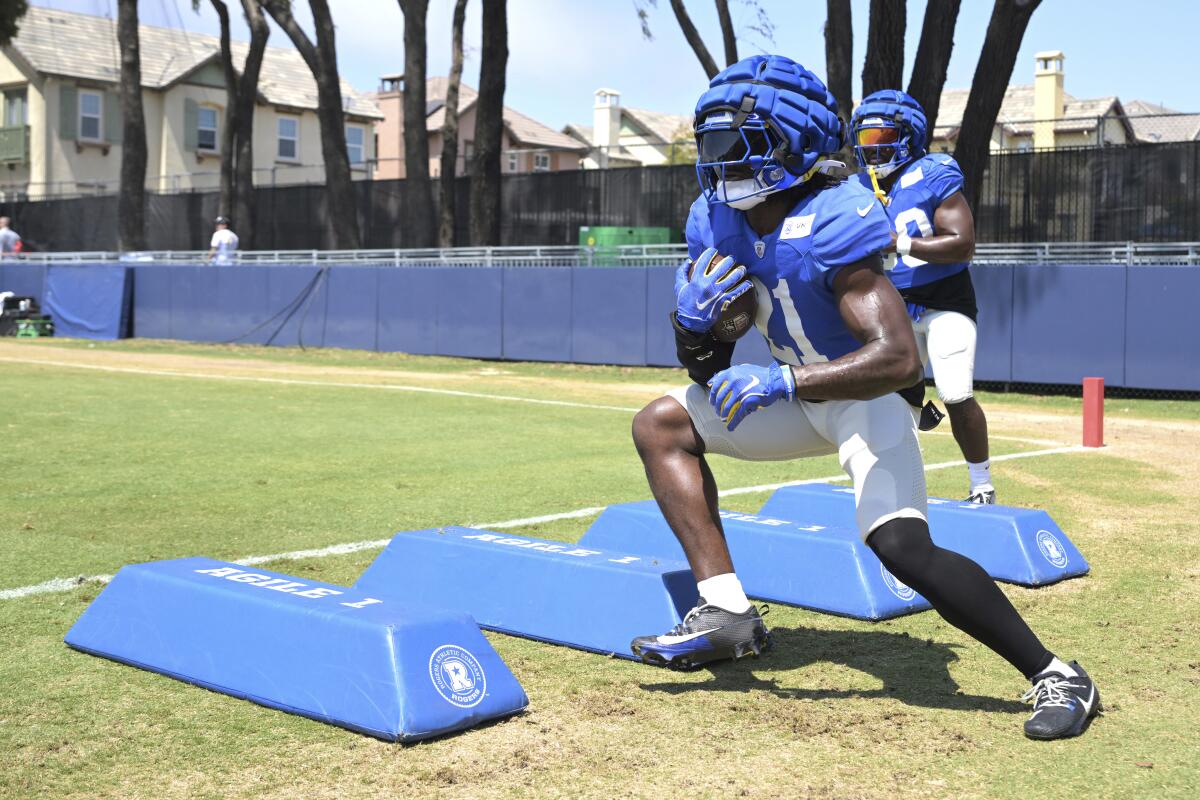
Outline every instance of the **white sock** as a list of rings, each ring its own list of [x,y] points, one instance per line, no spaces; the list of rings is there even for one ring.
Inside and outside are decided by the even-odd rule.
[[[734,573],[725,573],[698,582],[699,595],[709,604],[717,606],[733,613],[742,613],[749,609],[751,605],[745,594],[740,581]]]
[[[1043,672],[1043,673],[1052,672],[1057,673],[1066,678],[1075,677],[1079,674],[1074,669],[1055,656]]]
[[[990,478],[990,460],[986,460],[979,463],[967,462],[972,492],[977,489],[994,490]]]

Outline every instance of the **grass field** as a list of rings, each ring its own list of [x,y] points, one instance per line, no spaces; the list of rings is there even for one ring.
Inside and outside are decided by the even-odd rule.
[[[137,341],[110,344],[11,341],[0,345],[0,412],[5,458],[0,520],[0,797],[431,797],[1196,797],[1200,786],[1200,622],[1200,404],[1110,400],[1105,450],[1052,452],[1079,442],[1079,400],[984,394],[996,456],[1026,455],[994,466],[1002,502],[1048,509],[1092,564],[1090,576],[1037,590],[1004,588],[1052,650],[1087,665],[1103,693],[1107,711],[1081,739],[1041,744],[1022,737],[1024,681],[999,659],[929,613],[872,625],[775,605],[769,618],[778,647],[765,658],[679,674],[497,634],[487,635],[530,694],[529,711],[503,722],[415,746],[392,745],[69,650],[61,638],[111,574],[127,563],[194,555],[233,560],[281,553],[266,568],[323,581],[351,584],[379,551],[376,545],[334,555],[326,547],[386,539],[395,531],[451,524],[504,524],[514,532],[573,542],[591,523],[591,515],[523,526],[519,521],[650,497],[628,434],[632,411],[681,380],[681,371],[502,363],[337,351],[265,350]],[[839,474],[840,467],[832,458],[759,464],[713,459],[723,490]],[[927,473],[931,495],[962,496],[966,469],[950,465]],[[927,465],[951,464],[961,457],[945,432],[923,438]],[[722,506],[755,512],[769,494],[731,493]]]

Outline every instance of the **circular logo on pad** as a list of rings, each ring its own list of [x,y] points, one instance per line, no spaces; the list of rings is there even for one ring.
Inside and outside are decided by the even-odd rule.
[[[1039,549],[1044,558],[1055,567],[1062,568],[1066,566],[1068,558],[1066,551],[1059,540],[1051,532],[1044,530],[1039,530],[1036,538]]]
[[[881,562],[880,568],[883,580],[890,591],[897,597],[904,602],[908,602],[914,599],[917,594],[912,588],[903,583],[888,571]]]
[[[454,645],[442,645],[434,650],[430,657],[429,666],[430,677],[439,694],[450,703],[462,708],[470,708],[480,703],[484,696],[486,688],[486,678],[481,664],[467,649]]]

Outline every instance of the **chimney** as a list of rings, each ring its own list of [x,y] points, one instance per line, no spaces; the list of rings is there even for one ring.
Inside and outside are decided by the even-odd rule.
[[[593,145],[598,149],[597,160],[599,168],[608,168],[610,154],[615,153],[619,143],[621,115],[620,104],[620,94],[617,90],[600,88],[594,94],[593,135]]]
[[[1063,91],[1064,81],[1064,72],[1063,67],[1064,55],[1062,51],[1046,51],[1035,54],[1036,63],[1034,97],[1034,113],[1035,121],[1033,143],[1033,148],[1054,148],[1055,144],[1054,120],[1062,116],[1064,109]]]

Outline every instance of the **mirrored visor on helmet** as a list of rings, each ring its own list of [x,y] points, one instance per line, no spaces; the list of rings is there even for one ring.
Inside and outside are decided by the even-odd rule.
[[[898,143],[900,136],[899,128],[892,127],[864,127],[857,130],[856,135],[858,144],[864,146],[890,145]]]

